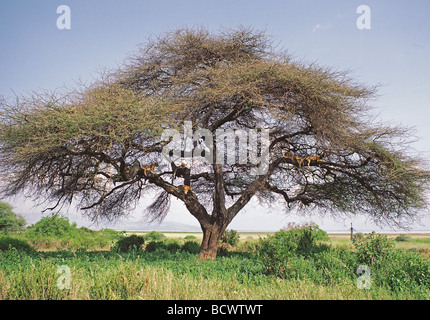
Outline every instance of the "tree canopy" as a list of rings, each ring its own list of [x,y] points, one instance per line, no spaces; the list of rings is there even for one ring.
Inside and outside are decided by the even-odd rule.
[[[294,209],[317,210],[337,214],[368,214],[377,222],[402,225],[415,218],[426,205],[425,193],[427,189],[429,175],[423,160],[410,151],[410,129],[375,122],[371,106],[378,87],[358,83],[349,73],[294,60],[288,55],[275,49],[268,34],[247,28],[224,30],[215,34],[202,28],[171,31],[147,42],[119,68],[106,73],[96,83],[63,93],[53,92],[36,93],[2,104],[0,135],[0,163],[5,184],[2,192],[7,196],[22,192],[54,201],[54,207],[74,201],[93,218],[116,218],[133,209],[143,196],[159,192],[147,213],[152,220],[163,220],[169,209],[171,195],[181,200],[192,215],[198,219],[204,233],[200,255],[202,259],[215,258],[217,245],[227,226],[242,208],[256,195],[264,203],[289,211]],[[165,134],[167,130],[183,134],[178,145],[174,135]],[[185,133],[186,124],[190,124],[192,135]],[[236,134],[226,138],[217,132]],[[251,162],[251,152],[259,161]],[[263,130],[269,133],[267,139],[263,137]],[[240,140],[240,134],[245,134],[245,140]],[[265,170],[252,171],[257,166]]]

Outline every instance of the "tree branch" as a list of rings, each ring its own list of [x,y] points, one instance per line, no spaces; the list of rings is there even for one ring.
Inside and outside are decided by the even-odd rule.
[[[174,196],[183,201],[187,208],[194,217],[196,217],[200,224],[210,224],[212,218],[207,212],[205,208],[199,201],[196,195],[192,191],[188,191],[186,194],[175,186],[167,182],[157,175],[151,174],[148,178],[147,176],[148,181],[160,187],[170,194]]]

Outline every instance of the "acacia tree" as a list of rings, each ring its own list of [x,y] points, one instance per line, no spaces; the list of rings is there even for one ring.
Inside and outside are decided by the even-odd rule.
[[[415,218],[426,204],[425,195],[429,175],[420,159],[411,155],[408,147],[409,131],[398,127],[391,127],[372,121],[369,104],[378,89],[355,82],[347,73],[295,61],[285,54],[276,51],[265,33],[243,28],[212,34],[204,29],[183,29],[165,34],[147,43],[121,67],[90,86],[61,94],[54,92],[16,98],[15,102],[3,102],[0,158],[4,184],[3,193],[7,197],[22,192],[54,201],[53,208],[73,201],[93,219],[118,217],[133,209],[142,197],[158,193],[146,211],[151,220],[162,220],[169,210],[171,196],[180,199],[201,225],[203,236],[199,259],[215,259],[219,240],[229,224],[255,195],[263,202],[287,210],[318,210],[335,214],[368,214],[378,222],[402,225]],[[223,129],[236,129],[246,133],[256,129],[269,130],[267,140],[257,134],[225,141],[215,133]],[[200,136],[189,136],[175,142],[174,135],[162,134],[169,130],[183,133],[185,123],[190,125],[193,131],[207,133]],[[251,152],[256,156],[257,162],[249,161]],[[220,147],[225,144],[231,147],[221,152]]]

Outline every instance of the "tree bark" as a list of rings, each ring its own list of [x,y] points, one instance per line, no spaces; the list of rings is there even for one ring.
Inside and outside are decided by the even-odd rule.
[[[210,259],[215,260],[217,253],[218,245],[225,230],[227,226],[227,223],[220,224],[216,223],[206,226],[202,226],[203,234],[203,239],[198,256],[200,260],[206,260]]]

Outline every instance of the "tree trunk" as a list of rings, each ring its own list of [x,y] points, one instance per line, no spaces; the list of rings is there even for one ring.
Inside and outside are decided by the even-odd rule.
[[[216,223],[212,224],[212,225],[204,227],[202,225],[203,235],[203,240],[200,248],[199,255],[199,260],[205,260],[210,259],[215,260],[217,254],[217,250],[219,242],[227,226],[228,225],[219,225]]]

